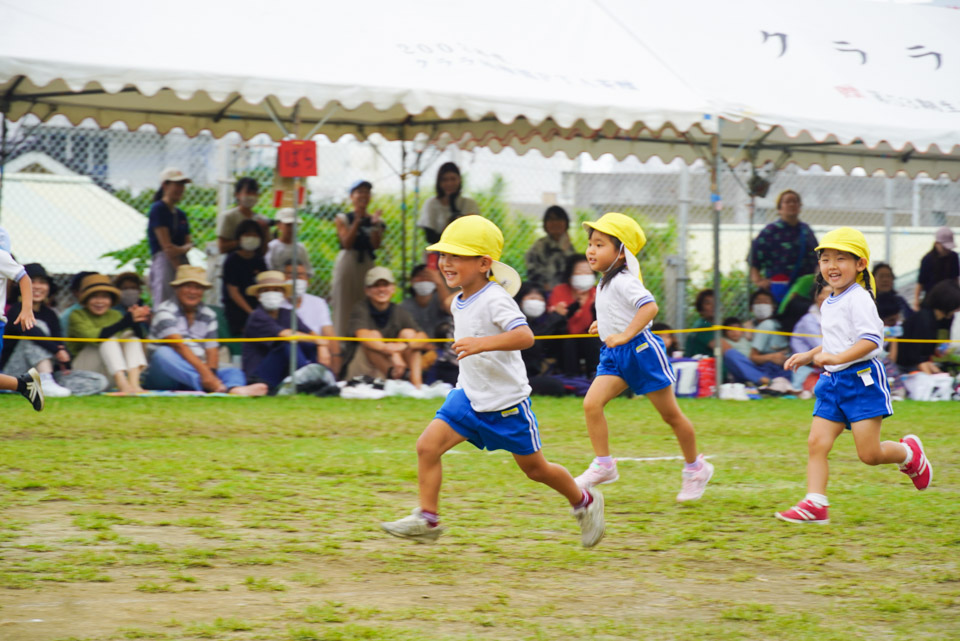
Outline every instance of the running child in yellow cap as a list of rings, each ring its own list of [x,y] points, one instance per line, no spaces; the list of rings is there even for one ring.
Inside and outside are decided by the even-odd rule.
[[[932,468],[927,460],[920,439],[914,435],[906,435],[898,442],[880,440],[881,421],[893,413],[889,385],[884,367],[878,357],[883,344],[884,326],[874,302],[875,288],[869,268],[869,249],[862,232],[845,227],[828,232],[817,248],[819,264],[818,286],[830,285],[834,291],[821,305],[822,345],[803,353],[794,354],[785,362],[784,369],[793,369],[811,362],[824,369],[815,388],[816,400],[808,442],[807,493],[804,499],[791,509],[776,513],[776,518],[793,523],[828,523],[828,501],[825,493],[828,480],[828,455],[837,437],[846,429],[851,430],[859,457],[867,465],[898,464],[901,471],[909,476],[918,490],[925,490],[932,480]]]
[[[481,449],[509,451],[523,472],[531,479],[545,484],[563,495],[570,503],[581,530],[581,541],[584,548],[596,545],[604,534],[604,502],[600,491],[581,490],[565,467],[547,461],[542,452],[537,420],[531,408],[529,384],[520,351],[533,346],[534,336],[513,297],[521,285],[516,271],[499,261],[503,246],[503,235],[494,223],[478,215],[470,215],[455,219],[443,232],[439,242],[426,248],[440,253],[439,268],[449,287],[462,289],[450,305],[454,323],[454,352],[458,354],[459,374],[457,387],[449,393],[443,405],[418,439],[417,446],[420,505],[408,517],[380,525],[389,534],[423,543],[434,543],[444,530],[439,524],[438,501],[442,475],[441,456],[457,444],[467,441]]]
[[[589,329],[590,333],[598,333],[603,344],[596,376],[584,400],[586,424],[596,457],[587,470],[576,479],[579,486],[586,488],[616,481],[619,477],[615,460],[610,455],[608,428],[604,412],[605,405],[628,388],[647,397],[676,435],[685,460],[682,476],[682,488],[677,497],[678,502],[700,499],[714,471],[713,466],[698,452],[693,425],[678,406],[672,386],[676,379],[661,339],[651,332],[652,323],[659,309],[654,298],[642,283],[637,254],[646,243],[644,232],[633,218],[620,213],[606,213],[598,221],[582,223],[590,238],[585,256],[592,268],[603,274],[596,296],[596,320]]]

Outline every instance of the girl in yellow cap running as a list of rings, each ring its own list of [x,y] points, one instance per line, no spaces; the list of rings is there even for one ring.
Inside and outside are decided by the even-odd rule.
[[[829,232],[817,248],[819,264],[818,286],[830,285],[834,290],[821,306],[822,344],[806,352],[793,354],[783,366],[789,370],[812,362],[824,369],[815,389],[816,400],[808,442],[807,496],[793,508],[774,515],[781,520],[796,523],[828,523],[828,501],[825,494],[828,478],[828,455],[835,441],[845,428],[851,430],[860,459],[868,465],[899,464],[901,471],[909,476],[918,490],[926,490],[932,478],[932,469],[927,460],[920,439],[913,435],[904,436],[899,442],[880,441],[881,420],[893,413],[887,375],[879,357],[883,343],[884,326],[874,303],[875,287],[869,269],[869,249],[862,233],[847,226]]]
[[[654,298],[643,285],[636,255],[646,242],[643,231],[634,219],[619,213],[607,213],[597,221],[582,223],[589,235],[587,259],[593,269],[603,274],[596,297],[596,319],[590,328],[590,333],[598,333],[603,344],[596,376],[584,400],[586,423],[596,457],[587,470],[576,479],[579,486],[587,488],[616,481],[619,477],[615,461],[610,455],[607,421],[604,414],[604,406],[628,388],[647,397],[676,435],[686,462],[682,474],[682,488],[676,500],[687,501],[700,498],[715,469],[697,450],[693,425],[678,406],[672,387],[676,379],[661,339],[651,332],[651,325],[658,311]]]
[[[458,354],[459,375],[457,388],[451,391],[439,411],[418,439],[417,445],[420,506],[404,519],[380,524],[389,534],[423,543],[434,543],[444,530],[439,524],[438,501],[442,475],[441,456],[464,440],[481,449],[504,449],[512,453],[518,465],[530,479],[543,483],[563,495],[570,503],[581,530],[581,540],[584,547],[596,546],[604,534],[604,499],[599,491],[581,490],[565,467],[547,461],[542,452],[537,420],[532,411],[529,396],[531,389],[519,351],[533,346],[534,337],[524,315],[513,298],[521,285],[517,272],[499,261],[503,246],[503,235],[495,224],[477,214],[456,219],[445,228],[439,242],[429,246],[426,250],[440,252],[439,268],[449,287],[462,289],[450,305],[454,323],[454,352]]]

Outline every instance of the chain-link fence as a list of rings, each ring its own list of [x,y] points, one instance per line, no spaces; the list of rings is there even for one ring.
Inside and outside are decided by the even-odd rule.
[[[339,248],[333,217],[350,210],[347,187],[360,177],[374,184],[372,211],[381,209],[387,230],[376,260],[402,276],[423,259],[424,235],[415,225],[419,210],[435,190],[436,170],[443,161],[457,162],[464,176],[464,193],[477,201],[483,214],[503,228],[506,243],[503,260],[525,273],[524,253],[543,232],[540,218],[547,207],[556,203],[571,213],[571,239],[578,250],[586,248],[586,237],[578,224],[612,210],[634,215],[645,228],[649,240],[640,259],[646,284],[661,302],[663,320],[673,325],[689,325],[695,317],[690,303],[697,290],[712,285],[714,246],[709,170],[704,166],[650,161],[554,157],[548,159],[533,151],[521,157],[512,152],[424,148],[380,141],[318,141],[319,176],[306,180],[308,199],[302,210],[299,238],[306,246],[316,274],[310,288],[314,294],[329,296],[334,261]],[[188,256],[193,264],[206,264],[215,276],[217,215],[233,206],[233,181],[251,175],[262,185],[256,212],[274,217],[273,185],[277,146],[265,137],[246,142],[230,136],[217,140],[210,137],[55,125],[21,122],[12,127],[0,204],[0,222],[12,235],[16,257],[22,262],[42,262],[51,273],[68,274],[87,269],[111,273],[130,268],[145,274],[149,264],[145,218],[164,167],[177,166],[193,180],[179,206],[187,213],[196,250]],[[839,224],[857,227],[866,233],[875,259],[886,259],[907,282],[933,241],[933,230],[940,225],[960,226],[960,184],[943,179],[854,176],[788,167],[764,176],[772,185],[765,197],[750,197],[747,187],[755,175],[749,166],[723,170],[719,188],[724,201],[719,240],[725,312],[744,316],[749,290],[746,261],[752,237],[776,217],[775,195],[787,187],[803,196],[802,218],[820,235]]]

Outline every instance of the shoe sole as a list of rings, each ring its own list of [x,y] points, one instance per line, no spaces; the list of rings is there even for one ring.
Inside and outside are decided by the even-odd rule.
[[[605,537],[605,500],[601,493],[598,492],[593,494],[594,500],[599,503],[601,513],[603,521],[603,527],[598,538],[589,545],[582,542],[582,546],[587,549],[594,547]]]
[[[441,530],[435,535],[431,537],[425,536],[411,536],[395,532],[388,528],[385,524],[381,524],[381,529],[387,533],[395,537],[416,542],[420,544],[431,544],[436,543],[439,537],[444,532]]]
[[[926,456],[921,440],[915,435],[909,434],[904,436],[902,440],[911,439],[915,440],[920,450],[921,454],[926,461],[927,466],[929,473],[929,479],[927,485],[922,488],[916,488],[920,491],[923,491],[929,488],[932,483],[933,477],[933,469],[928,458]]]
[[[829,519],[817,520],[808,520],[794,519],[784,516],[780,513],[775,513],[775,517],[780,520],[791,523],[806,524],[813,524],[824,525],[829,523]]]
[[[690,498],[680,498],[680,496],[677,497],[677,502],[686,502],[694,500],[701,498],[705,491],[707,485],[712,478],[715,470],[713,466],[709,467],[710,473],[706,480],[704,484],[703,489],[698,495]]]

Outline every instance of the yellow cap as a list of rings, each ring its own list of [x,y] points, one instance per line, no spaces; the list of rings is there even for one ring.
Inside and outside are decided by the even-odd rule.
[[[586,231],[591,228],[615,238],[622,242],[625,248],[625,258],[628,270],[642,280],[638,260],[635,255],[646,245],[646,238],[644,232],[638,223],[632,218],[621,213],[611,212],[605,214],[598,220],[594,222],[586,221],[581,224]]]
[[[818,251],[828,248],[848,252],[867,261],[866,269],[857,275],[856,282],[867,288],[865,283],[869,282],[869,291],[876,297],[876,286],[870,268],[870,251],[864,236],[861,232],[849,227],[843,227],[830,231],[825,235],[820,243],[814,250]]]
[[[519,275],[514,269],[498,261],[502,254],[504,242],[502,232],[493,222],[479,215],[469,215],[458,218],[450,223],[443,231],[439,242],[429,245],[426,250],[461,256],[489,256],[493,261],[491,279],[499,283],[512,296],[516,295],[521,283]]]

